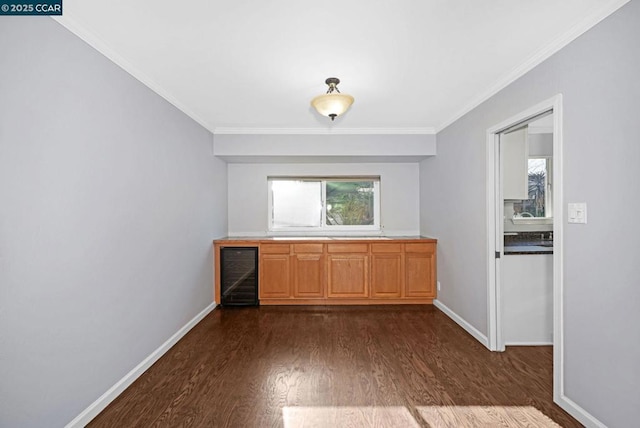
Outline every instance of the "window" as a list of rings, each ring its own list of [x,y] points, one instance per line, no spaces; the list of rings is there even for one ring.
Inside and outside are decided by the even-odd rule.
[[[269,191],[269,231],[308,231],[331,232],[364,231],[380,231],[380,216],[379,177],[293,178],[269,177],[268,181]]]
[[[529,199],[514,202],[513,207],[515,217],[553,217],[552,212],[551,181],[551,158],[528,158],[528,193]]]

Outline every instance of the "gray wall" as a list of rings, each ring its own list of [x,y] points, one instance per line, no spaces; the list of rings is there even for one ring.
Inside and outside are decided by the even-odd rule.
[[[212,302],[212,239],[227,234],[226,165],[212,156],[212,135],[51,19],[40,17],[2,17],[0,36],[0,427],[49,427],[65,425]]]
[[[438,155],[421,162],[421,233],[439,238],[438,273],[442,286],[439,299],[480,331],[487,333],[485,153],[486,129],[560,92],[564,97],[564,202],[588,202],[588,223],[584,225],[565,224],[565,395],[610,427],[636,426],[639,414],[640,354],[640,269],[638,243],[640,228],[636,213],[640,212],[637,184],[640,155],[638,128],[640,121],[640,1],[634,0],[559,52],[437,135]]]

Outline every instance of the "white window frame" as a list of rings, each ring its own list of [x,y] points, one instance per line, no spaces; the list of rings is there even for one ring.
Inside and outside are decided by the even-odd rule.
[[[546,205],[546,217],[553,219],[554,215],[554,211],[553,200],[554,202],[553,194],[554,190],[553,186],[554,182],[553,171],[553,164],[554,160],[551,156],[547,156],[547,170],[546,191],[545,195],[546,199],[545,203]]]
[[[328,236],[333,235],[356,235],[365,233],[369,235],[382,232],[380,213],[380,176],[347,176],[325,177],[299,177],[267,177],[268,189],[268,233],[273,235],[282,234],[294,235],[298,233],[303,234],[316,234]],[[273,227],[273,201],[272,182],[282,180],[297,181],[312,181],[321,183],[321,223],[319,227]],[[326,183],[336,181],[373,181],[374,203],[374,224],[370,225],[331,225],[327,224],[326,208]]]
[[[552,177],[553,169],[553,160],[552,156],[529,156],[528,160],[542,159],[546,160],[545,192],[545,217],[533,217],[540,219],[553,219],[553,202],[552,191],[553,175]]]

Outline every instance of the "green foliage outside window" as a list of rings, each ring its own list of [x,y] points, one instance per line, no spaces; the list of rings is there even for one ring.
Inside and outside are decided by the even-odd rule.
[[[374,225],[374,185],[372,181],[328,181],[326,184],[326,203],[327,225]]]

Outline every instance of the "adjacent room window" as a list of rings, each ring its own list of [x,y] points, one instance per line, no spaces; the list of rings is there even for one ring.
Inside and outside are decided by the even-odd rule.
[[[373,231],[380,230],[380,216],[379,177],[334,177],[326,178],[304,177],[269,177],[268,181],[269,191],[269,231],[323,231],[328,232]]]
[[[514,202],[514,214],[524,217],[553,217],[552,210],[551,183],[551,172],[552,170],[550,158],[528,158],[528,193],[529,199]]]

